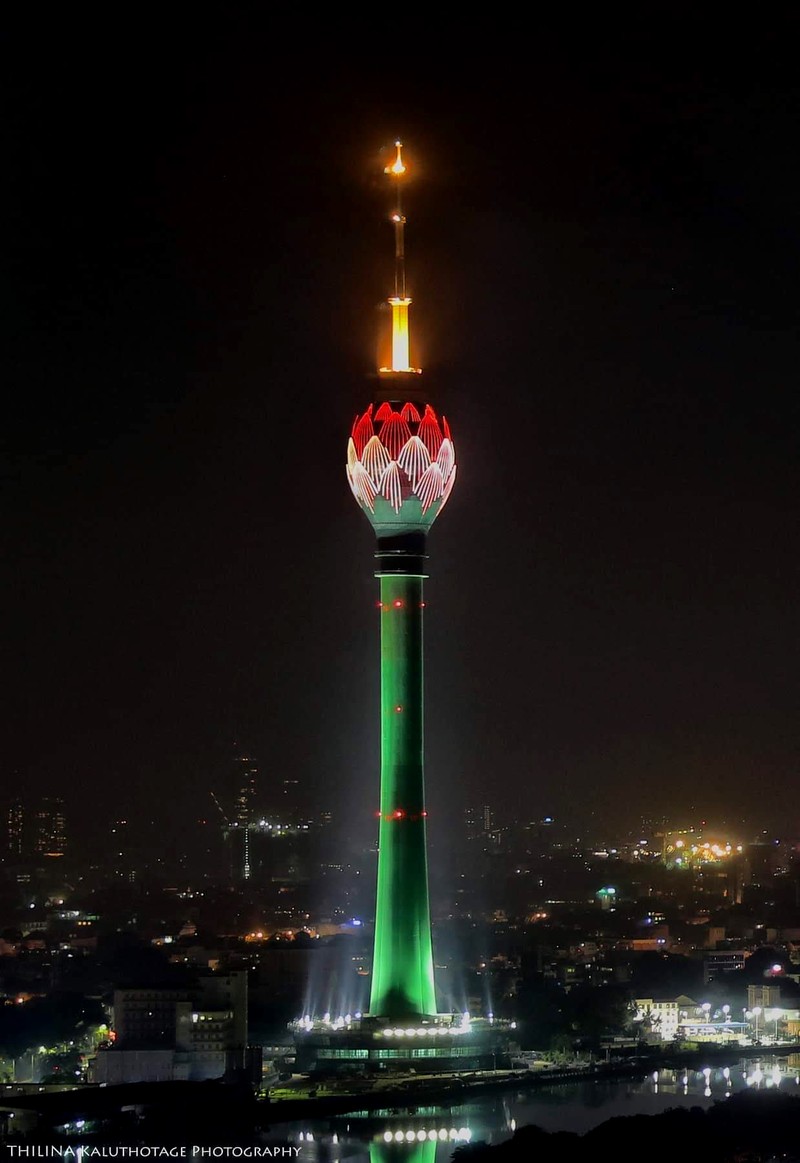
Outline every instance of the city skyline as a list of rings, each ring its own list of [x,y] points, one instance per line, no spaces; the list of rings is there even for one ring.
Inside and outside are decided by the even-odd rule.
[[[368,706],[378,664],[372,633],[353,640],[342,628],[369,625],[371,577],[354,577],[349,563],[369,552],[369,533],[352,519],[337,453],[372,363],[371,308],[383,286],[376,148],[402,132],[426,163],[414,194],[420,337],[448,407],[458,403],[460,451],[468,465],[437,538],[428,673],[431,834],[446,845],[450,807],[506,780],[512,796],[561,815],[577,796],[589,812],[668,812],[672,804],[737,817],[773,803],[776,822],[797,763],[797,552],[796,229],[789,128],[798,96],[777,75],[749,89],[732,74],[703,79],[686,66],[627,60],[614,82],[583,62],[560,59],[531,82],[499,77],[495,96],[448,87],[460,75],[424,69],[403,102],[388,97],[368,69],[347,87],[333,64],[290,96],[239,69],[233,41],[210,47],[195,65],[154,60],[151,92],[132,98],[127,57],[98,111],[93,73],[73,81],[46,119],[23,75],[15,124],[15,386],[4,457],[9,684],[3,740],[6,766],[44,797],[76,782],[74,817],[125,794],[147,814],[165,788],[184,807],[219,768],[230,737],[246,737],[263,770],[329,799],[342,817],[374,820],[375,707]],[[313,580],[320,555],[332,566],[323,581]]]

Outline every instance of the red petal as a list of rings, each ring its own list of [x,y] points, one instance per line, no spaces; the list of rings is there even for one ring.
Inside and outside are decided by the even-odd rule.
[[[432,459],[437,456],[442,440],[442,435],[436,415],[430,405],[426,405],[425,412],[417,433],[424,443]]]
[[[408,425],[398,412],[392,412],[380,430],[380,438],[393,461],[397,459],[402,448],[411,437],[411,433]]]
[[[371,416],[371,411],[372,405],[360,418],[354,426],[353,433],[353,438],[359,458],[365,446],[373,435],[374,431]]]

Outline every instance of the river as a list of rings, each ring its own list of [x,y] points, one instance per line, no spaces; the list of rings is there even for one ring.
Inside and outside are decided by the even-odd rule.
[[[276,1125],[266,1138],[266,1142],[299,1147],[299,1163],[335,1163],[339,1160],[380,1162],[389,1156],[404,1155],[406,1163],[446,1163],[457,1144],[482,1140],[494,1144],[510,1137],[516,1128],[534,1123],[548,1131],[567,1130],[583,1133],[607,1119],[621,1115],[652,1114],[679,1106],[708,1106],[746,1088],[767,1089],[777,1087],[800,1095],[800,1055],[785,1057],[765,1055],[762,1059],[732,1060],[730,1065],[696,1069],[662,1069],[634,1079],[606,1081],[588,1080],[534,1089],[513,1088],[451,1106],[425,1106],[347,1114],[326,1119]]]

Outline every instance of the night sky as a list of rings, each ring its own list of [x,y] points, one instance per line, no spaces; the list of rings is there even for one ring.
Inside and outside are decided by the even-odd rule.
[[[558,815],[634,822],[641,814],[726,817],[796,832],[798,757],[798,326],[800,237],[796,24],[719,31],[682,22],[540,36],[512,51],[439,37],[403,69],[383,29],[369,61],[355,38],[302,51],[297,36],[240,18],[187,31],[146,29],[10,38],[5,49],[6,388],[2,422],[3,634],[5,645],[2,758],[6,790],[65,794],[73,820],[194,818],[212,813],[208,790],[225,785],[234,740],[259,757],[265,800],[276,781],[298,779],[309,804],[371,829],[378,788],[378,630],[371,530],[347,489],[344,452],[354,412],[368,402],[380,303],[391,289],[390,203],[379,150],[400,134],[416,176],[407,189],[409,279],[418,358],[454,430],[460,482],[431,536],[427,620],[427,770],[434,839],[468,801],[488,801],[510,819]]]

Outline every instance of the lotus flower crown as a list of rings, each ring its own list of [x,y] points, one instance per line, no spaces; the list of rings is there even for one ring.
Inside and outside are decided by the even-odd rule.
[[[385,401],[373,412],[373,405],[355,419],[347,451],[347,476],[353,494],[378,532],[398,532],[428,529],[448,499],[456,477],[455,452],[447,420],[443,415],[440,421],[430,404],[426,404],[422,415],[414,403],[406,402],[398,411]]]

